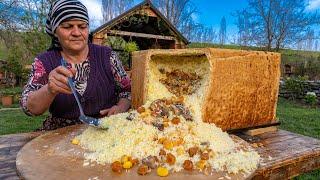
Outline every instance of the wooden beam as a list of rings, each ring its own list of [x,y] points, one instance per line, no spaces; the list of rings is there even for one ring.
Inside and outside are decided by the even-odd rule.
[[[278,130],[277,126],[271,126],[269,127],[261,128],[248,130],[243,133],[249,135],[251,136],[254,136],[262,134],[268,132],[274,132]]]
[[[139,33],[133,32],[122,31],[112,30],[108,30],[107,33],[112,34],[127,36],[135,37],[139,37],[155,39],[171,40],[175,40],[175,37],[171,36],[156,35],[152,34]]]

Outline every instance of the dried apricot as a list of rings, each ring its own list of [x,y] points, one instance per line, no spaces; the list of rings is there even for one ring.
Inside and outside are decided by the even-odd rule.
[[[171,123],[176,125],[180,123],[180,119],[178,117],[174,117],[171,121]]]
[[[162,149],[160,149],[159,156],[161,156],[166,155],[166,151]]]
[[[118,161],[116,161],[112,163],[111,166],[112,171],[117,173],[121,173],[122,171],[122,166],[120,162]]]
[[[146,109],[142,106],[140,106],[137,110],[138,113],[140,114],[146,111]]]
[[[209,153],[207,152],[203,152],[203,154],[202,152],[200,156],[201,160],[208,160],[209,158]]]
[[[193,167],[193,165],[192,161],[188,160],[185,160],[183,164],[183,168],[188,171],[192,171]]]
[[[173,154],[169,153],[168,153],[166,157],[166,162],[170,165],[171,165],[175,164],[176,160],[175,156]]]
[[[193,157],[196,153],[197,155],[197,153],[199,149],[198,147],[191,147],[193,148],[189,148],[188,152],[190,157]]]
[[[138,168],[137,173],[140,175],[145,175],[149,173],[150,171],[148,166],[146,165],[140,165]]]
[[[137,159],[132,159],[129,161],[133,164],[131,165],[134,166],[139,163],[139,160]]]

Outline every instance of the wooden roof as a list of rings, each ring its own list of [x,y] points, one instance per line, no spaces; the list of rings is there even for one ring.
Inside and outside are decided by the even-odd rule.
[[[189,44],[189,42],[174,26],[163,14],[148,0],[146,0],[144,1],[125,12],[108,22],[102,25],[93,31],[92,32],[93,35],[102,31],[106,29],[110,29],[114,26],[122,22],[125,18],[130,16],[136,14],[136,12],[144,8],[145,7],[147,7],[154,12],[156,16],[160,17],[164,22],[166,26],[174,35],[175,36],[184,43],[187,44]]]

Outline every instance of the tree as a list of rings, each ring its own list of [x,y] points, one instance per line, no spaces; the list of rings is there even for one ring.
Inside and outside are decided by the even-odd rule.
[[[197,11],[196,6],[192,4],[191,0],[152,0],[152,2],[167,19],[183,34],[184,34],[186,38],[190,39],[195,31],[199,28],[200,28],[200,25],[194,21],[193,17],[196,16]]]
[[[250,15],[249,14],[246,10],[241,10],[243,11],[236,11],[235,15],[233,15],[237,17],[237,20],[235,24],[236,24],[238,28],[238,44],[242,46],[248,46],[251,41],[252,43],[252,39],[254,39],[255,35],[249,30],[253,28],[248,28],[252,26],[250,23],[249,18]]]
[[[238,17],[242,17],[246,16],[248,19],[248,29],[250,37],[250,43],[260,46],[265,46],[267,50],[271,50],[273,47],[277,51],[284,46],[288,46],[305,38],[307,30],[317,23],[319,23],[319,18],[317,13],[307,12],[306,7],[305,1],[297,0],[248,0],[249,6],[245,10],[237,12]]]
[[[48,35],[44,33],[46,16],[48,12],[50,4],[53,0],[4,0],[0,2],[0,39],[3,41],[7,48],[7,67],[9,72],[13,72],[15,74],[18,84],[21,83],[22,77],[27,77],[23,74],[24,72],[24,65],[31,63],[36,54],[45,50],[48,46],[50,42]]]
[[[123,13],[131,7],[134,1],[135,0],[102,0],[102,7],[103,21],[106,22],[107,22],[118,16]]]
[[[193,42],[207,43],[211,43],[215,42],[217,38],[217,34],[213,27],[206,27],[202,25],[198,25],[197,28],[195,28],[191,37],[189,40]]]
[[[226,38],[226,20],[224,16],[223,17],[221,20],[220,25],[219,36],[219,40],[220,44],[225,44]]]
[[[8,49],[13,46],[17,43],[21,44],[21,36],[17,34],[21,32],[30,32],[35,31],[40,32],[44,32],[46,16],[48,12],[50,4],[52,0],[5,0],[0,3],[0,37],[4,42]],[[37,39],[36,35],[33,39]]]
[[[310,29],[306,32],[306,49],[311,51],[312,50],[313,50],[314,41],[315,39],[314,30]]]
[[[317,39],[314,44],[314,51],[318,51],[318,43],[319,43]],[[319,55],[319,57],[320,57],[320,56]]]

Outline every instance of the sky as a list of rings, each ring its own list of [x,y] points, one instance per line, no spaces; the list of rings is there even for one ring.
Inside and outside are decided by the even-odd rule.
[[[220,26],[220,22],[223,16],[226,18],[227,28],[227,34],[233,34],[238,30],[234,24],[236,19],[230,14],[238,10],[240,10],[248,6],[247,0],[191,0],[197,8],[199,12],[197,14],[194,18],[196,21],[209,27],[212,26],[218,31]],[[88,8],[90,19],[94,19],[94,25],[90,28],[95,28],[101,25],[102,16],[101,9],[101,0],[79,0]],[[320,10],[320,0],[309,0],[309,4],[306,10],[313,11]],[[141,0],[134,0],[135,5],[143,1]]]

